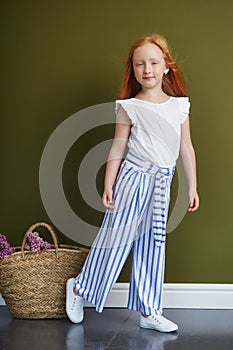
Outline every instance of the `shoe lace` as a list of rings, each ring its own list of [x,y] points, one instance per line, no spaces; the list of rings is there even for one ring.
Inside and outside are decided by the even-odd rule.
[[[161,322],[156,316],[152,315],[152,318],[159,324],[161,324]]]
[[[79,298],[81,297],[74,297],[71,305],[71,310],[77,312],[75,311],[80,312],[81,312],[83,307],[82,302],[80,302]]]

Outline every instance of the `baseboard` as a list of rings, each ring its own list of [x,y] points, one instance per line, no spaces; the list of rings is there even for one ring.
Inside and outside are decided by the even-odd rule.
[[[209,309],[233,309],[233,284],[184,284],[180,283],[176,284],[165,283],[164,285],[163,302],[164,308],[186,308]],[[116,283],[110,293],[105,305],[105,307],[116,307],[125,308],[127,305],[129,283]],[[0,305],[5,305],[4,299],[0,296]],[[85,301],[85,306],[89,307],[93,307],[93,305]]]
[[[165,284],[164,289],[164,304],[163,302],[165,308],[186,308],[209,309],[233,309],[233,284]]]
[[[163,291],[163,304],[164,308],[182,308],[213,309],[233,309],[233,284],[173,284],[165,283]],[[110,293],[105,305],[107,307],[126,307],[127,305],[129,283],[116,283],[114,287]],[[87,302],[86,301],[85,306],[94,306]]]

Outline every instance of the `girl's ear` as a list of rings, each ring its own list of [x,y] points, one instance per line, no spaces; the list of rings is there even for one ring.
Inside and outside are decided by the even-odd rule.
[[[168,73],[170,69],[168,68],[167,68],[164,73],[166,76],[167,74]]]

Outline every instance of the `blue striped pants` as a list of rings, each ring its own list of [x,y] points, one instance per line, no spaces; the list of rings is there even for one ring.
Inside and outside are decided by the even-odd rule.
[[[126,158],[122,163],[114,187],[114,209],[106,211],[101,228],[91,248],[82,270],[75,280],[75,287],[79,294],[96,306],[96,311],[102,312],[105,302],[110,291],[116,281],[131,250],[132,250],[132,259],[129,294],[127,307],[147,315],[162,314],[162,293],[164,276],[166,225],[170,196],[170,186],[176,166],[166,167],[160,167],[148,161],[142,159],[129,151]]]

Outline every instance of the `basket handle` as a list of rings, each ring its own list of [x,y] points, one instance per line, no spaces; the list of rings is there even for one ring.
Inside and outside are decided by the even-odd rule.
[[[38,227],[42,227],[40,226],[47,228],[47,229],[50,233],[52,237],[55,249],[56,257],[58,257],[58,241],[57,236],[52,226],[46,223],[42,222],[38,222],[30,226],[24,236],[21,246],[21,251],[23,259],[25,257],[25,253],[24,250],[27,238],[27,237],[28,232],[32,232]]]

